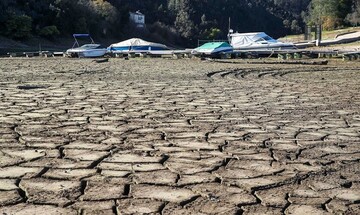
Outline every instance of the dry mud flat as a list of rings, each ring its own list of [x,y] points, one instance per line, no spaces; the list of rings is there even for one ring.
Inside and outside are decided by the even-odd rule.
[[[247,64],[229,64],[191,60],[139,59],[128,60],[112,59],[107,63],[97,64],[91,60],[77,59],[0,59],[0,214],[149,214],[360,214],[360,78],[360,63],[332,61],[327,66]]]

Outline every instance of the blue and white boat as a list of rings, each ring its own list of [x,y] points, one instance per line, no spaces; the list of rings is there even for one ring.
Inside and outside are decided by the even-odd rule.
[[[129,52],[138,53],[143,53],[153,51],[160,51],[169,50],[169,48],[165,45],[157,43],[150,42],[138,38],[134,38],[113,44],[108,47],[108,52],[117,54],[118,53],[131,53]]]
[[[226,42],[208,42],[210,43],[206,43],[199,47],[193,50],[192,53],[194,55],[198,55],[213,56],[230,53],[234,52],[233,51],[233,47],[231,46]]]

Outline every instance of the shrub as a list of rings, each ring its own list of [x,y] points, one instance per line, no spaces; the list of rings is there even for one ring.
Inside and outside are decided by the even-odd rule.
[[[59,30],[58,29],[55,25],[50,25],[52,26],[47,26],[43,28],[39,31],[39,35],[47,38],[53,38],[55,36],[60,34]]]
[[[323,29],[326,30],[333,30],[337,28],[340,24],[340,22],[338,18],[330,16],[326,16],[328,17],[324,17],[323,25]]]
[[[216,28],[210,28],[212,29],[207,29],[203,32],[202,37],[207,40],[215,40],[220,38],[221,34],[222,33],[220,29]]]

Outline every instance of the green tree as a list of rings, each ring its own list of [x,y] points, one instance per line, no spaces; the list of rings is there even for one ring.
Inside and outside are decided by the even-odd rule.
[[[192,9],[191,9],[189,0],[182,0],[179,6],[179,10],[176,17],[175,24],[175,25],[182,37],[189,39],[193,39],[192,38],[195,32],[195,25],[191,18]]]
[[[352,7],[352,9],[351,13],[347,14],[346,18],[346,22],[347,21],[353,26],[358,26],[360,23],[360,0],[354,0]]]
[[[15,12],[17,7],[16,2],[17,1],[9,0],[0,0],[0,34],[1,34],[6,36],[8,32],[7,31],[7,22],[8,22],[10,18],[16,14]]]
[[[339,1],[337,0],[312,0],[310,4],[309,3],[308,16],[305,18],[308,20],[306,20],[308,24],[314,24],[321,25],[325,28],[323,29],[329,30],[334,28],[337,26],[339,19],[338,11],[339,5]]]
[[[222,33],[220,29],[216,28],[212,28],[208,30],[205,30],[204,35],[203,34],[204,39],[211,40],[221,39],[220,37],[221,33]]]
[[[302,30],[300,26],[299,25],[298,21],[297,20],[293,20],[291,23],[291,27],[290,25],[292,32],[297,33],[301,33]]]
[[[54,0],[54,11],[56,11],[55,25],[59,28],[60,32],[64,34],[81,33],[85,33],[89,32],[90,27],[90,22],[93,17],[91,12],[89,9],[89,2],[84,0],[80,1],[66,0]]]
[[[0,2],[0,23],[2,23],[6,21],[8,14],[8,9],[9,1],[7,0],[3,0],[1,1]]]
[[[344,20],[348,14],[350,14],[352,12],[353,0],[338,0],[339,4],[338,2],[338,15],[341,20]]]
[[[12,16],[6,23],[6,33],[9,37],[17,39],[23,39],[27,38],[31,35],[32,25],[32,18],[28,16],[24,15],[20,15],[22,16]]]
[[[120,16],[117,9],[112,5],[110,3],[103,0],[97,0],[91,2],[91,8],[96,16],[97,26],[96,24],[95,29],[100,32],[104,35],[108,35],[108,31],[112,31],[112,27],[117,26],[118,22]]]
[[[60,33],[58,29],[56,26],[52,25],[53,26],[47,26],[43,28],[39,31],[39,35],[47,38],[52,39],[56,36],[60,34]]]

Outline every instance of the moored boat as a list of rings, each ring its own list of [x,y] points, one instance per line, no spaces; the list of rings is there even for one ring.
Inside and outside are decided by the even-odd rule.
[[[75,42],[72,48],[67,50],[66,52],[67,56],[72,57],[83,57],[88,58],[101,57],[105,55],[107,51],[107,49],[105,48],[100,48],[101,45],[99,44],[95,44],[94,41],[89,34],[74,34],[73,36],[75,40]],[[77,39],[77,38],[81,37],[86,37],[90,38],[91,42],[90,44],[85,44],[81,46],[80,45]]]
[[[231,29],[228,35],[229,42],[232,47],[236,50],[275,50],[292,49],[296,49],[296,47],[291,43],[284,43],[274,39],[265,33],[264,32],[248,33],[233,33]]]
[[[131,53],[129,52],[142,53],[152,51],[162,51],[169,50],[169,48],[165,45],[159,43],[155,43],[146,41],[139,38],[133,38],[117,43],[113,44],[108,47],[108,51],[112,53]]]
[[[226,42],[208,42],[210,43],[206,43],[199,47],[193,50],[192,53],[194,55],[216,56],[219,55],[233,52],[233,47],[232,47]]]

